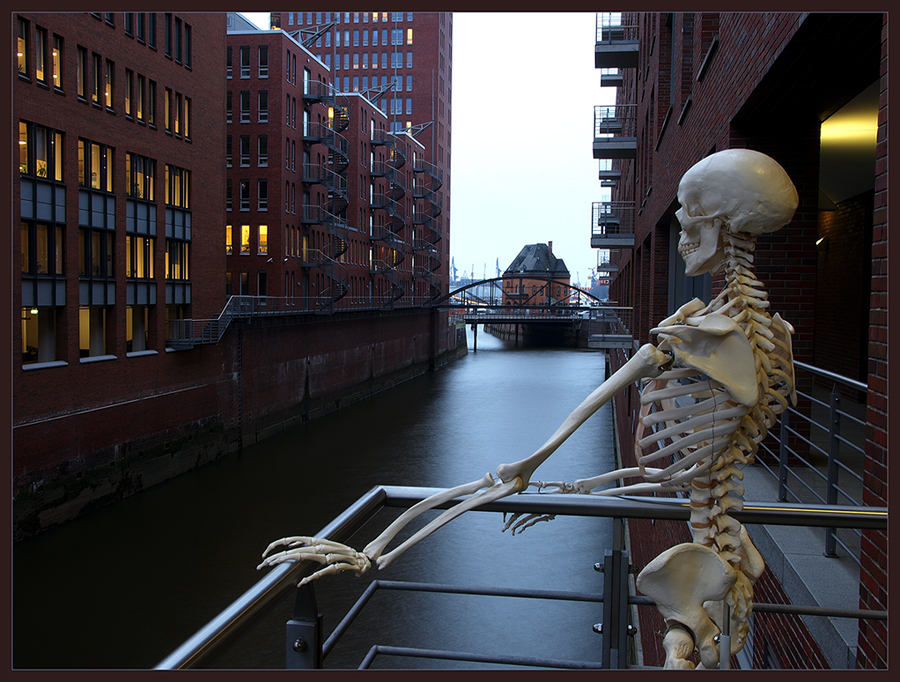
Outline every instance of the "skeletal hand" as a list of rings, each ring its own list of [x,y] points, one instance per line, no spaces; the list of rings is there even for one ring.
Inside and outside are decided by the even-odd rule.
[[[288,561],[310,560],[324,565],[324,567],[305,577],[298,583],[298,587],[324,576],[350,570],[360,575],[369,570],[371,562],[368,556],[338,542],[307,536],[294,536],[280,539],[271,543],[262,554],[264,560],[257,568],[257,570],[267,566],[272,566]],[[287,547],[288,549],[272,554],[273,550],[279,547]]]

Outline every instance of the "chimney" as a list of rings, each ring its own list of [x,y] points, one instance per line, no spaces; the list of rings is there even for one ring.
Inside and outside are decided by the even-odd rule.
[[[548,251],[550,256],[552,257],[552,246],[553,242],[552,241],[548,241]]]

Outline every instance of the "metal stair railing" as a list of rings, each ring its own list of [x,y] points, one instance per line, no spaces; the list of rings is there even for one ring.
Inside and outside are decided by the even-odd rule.
[[[603,594],[588,593],[508,590],[504,588],[403,583],[375,580],[325,640],[313,583],[297,588],[298,580],[322,566],[312,561],[287,562],[273,567],[260,580],[154,667],[160,670],[212,667],[243,635],[256,626],[286,598],[295,597],[293,617],[286,623],[285,667],[295,669],[322,668],[325,659],[373,595],[379,588],[589,601],[603,604],[603,622],[593,627],[601,636],[602,664],[517,658],[497,657],[490,662],[548,667],[576,667],[629,668],[628,641],[635,631],[628,624],[630,606],[654,606],[648,597],[628,595],[628,576],[634,570],[623,547],[622,523],[628,519],[663,519],[689,521],[690,513],[689,499],[628,496],[523,494],[508,497],[476,507],[475,512],[530,513],[610,518],[614,520],[613,547],[606,550],[604,560],[593,567],[603,574]],[[794,526],[841,527],[882,530],[887,528],[887,508],[745,502],[743,510],[732,514],[742,523]],[[386,507],[407,509],[442,489],[378,485],[366,492],[314,536],[343,543]],[[887,620],[887,611],[832,609],[756,602],[754,612],[807,614],[828,617]],[[477,661],[486,660],[479,654],[410,649],[399,655]],[[373,646],[360,667],[367,667],[378,653],[397,655],[391,647]],[[436,509],[448,509],[466,498],[457,498],[438,505]]]

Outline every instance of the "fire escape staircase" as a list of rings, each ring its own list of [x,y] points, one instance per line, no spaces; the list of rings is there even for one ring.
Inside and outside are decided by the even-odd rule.
[[[442,238],[442,232],[438,218],[442,212],[441,196],[439,191],[442,186],[442,170],[430,162],[417,158],[414,163],[414,175],[416,179],[413,192],[415,207],[413,218],[413,227],[421,236],[413,240],[413,250],[416,254],[418,262],[413,270],[413,276],[423,279],[429,288],[429,299],[433,300],[441,295],[440,285],[435,281],[435,276],[441,265],[440,243]]]

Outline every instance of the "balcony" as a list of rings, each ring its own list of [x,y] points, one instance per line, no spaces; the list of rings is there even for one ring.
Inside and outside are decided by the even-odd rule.
[[[600,83],[601,87],[619,87],[623,85],[624,81],[624,74],[622,70],[615,68],[602,68],[600,75]]]
[[[602,249],[634,249],[634,202],[593,202],[592,207],[592,220],[591,247]]]
[[[597,13],[596,22],[595,68],[636,68],[638,64],[638,24],[623,23],[622,13],[608,13]]]
[[[599,165],[599,172],[598,177],[600,181],[601,187],[615,187],[621,178],[621,169],[613,168],[611,159],[601,159]]]
[[[594,107],[594,128],[593,159],[634,159],[636,154],[637,139],[636,134],[636,126],[637,106],[632,104],[606,106],[599,105]]]

